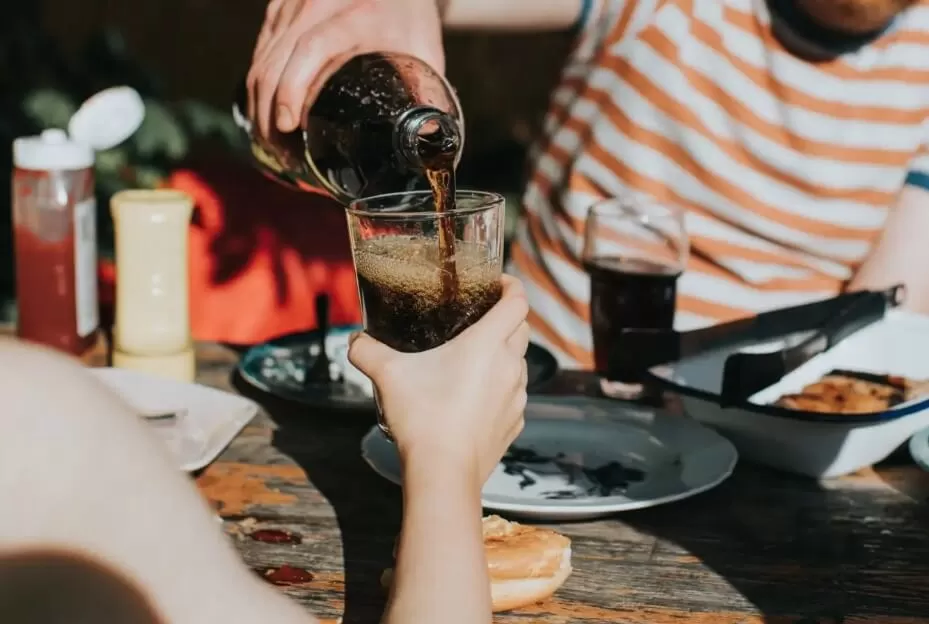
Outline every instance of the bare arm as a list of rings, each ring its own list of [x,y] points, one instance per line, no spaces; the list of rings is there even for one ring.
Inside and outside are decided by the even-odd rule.
[[[195,487],[168,459],[157,440],[130,408],[76,363],[60,355],[7,340],[0,340],[0,393],[5,399],[0,423],[0,498],[7,503],[0,517],[0,578],[17,578],[17,593],[47,592],[48,578],[55,578],[62,594],[82,599],[37,605],[9,599],[10,582],[0,594],[0,622],[35,624],[42,622],[196,622],[307,624],[315,621],[310,614],[264,583],[243,564]],[[100,611],[110,611],[107,618],[93,620]]]
[[[929,230],[929,190],[915,186],[906,186],[901,193],[896,206],[889,217],[884,230],[875,248],[851,281],[850,289],[879,289],[903,282],[907,289],[906,308],[929,315],[929,245],[926,240],[926,234]]]
[[[547,0],[352,0],[276,0],[270,2],[265,20],[257,40],[246,82],[249,94],[249,114],[257,124],[260,135],[267,137],[274,126],[281,132],[292,132],[299,124],[308,95],[312,97],[326,76],[331,60],[367,51],[388,50],[418,57],[440,72],[444,72],[445,64],[441,28],[485,30],[563,30],[575,25],[588,6],[586,23],[596,23],[607,7],[621,6],[634,0],[588,0]]]
[[[472,30],[505,30],[516,31],[520,30],[551,31],[568,29],[576,23],[581,13],[583,0],[437,0],[444,25],[449,29]],[[592,10],[596,9],[600,0],[593,0]]]
[[[491,590],[484,547],[481,511],[481,488],[522,428],[527,374],[525,355],[530,331],[525,320],[528,308],[523,289],[515,279],[504,275],[502,299],[482,318],[451,341],[435,349],[415,354],[397,353],[365,334],[352,339],[348,358],[375,383],[384,417],[394,437],[403,467],[404,512],[391,597],[383,620],[388,624],[490,624],[492,616]]]
[[[489,580],[483,546],[479,479],[472,471],[443,468],[441,458],[412,458],[405,463],[404,512],[391,598],[383,621],[388,624],[405,624],[413,622],[442,622],[446,624],[489,624],[492,618]]]

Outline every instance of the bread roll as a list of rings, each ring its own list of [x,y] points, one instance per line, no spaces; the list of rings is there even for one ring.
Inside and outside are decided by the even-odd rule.
[[[553,595],[571,574],[571,544],[568,538],[554,531],[507,521],[497,515],[483,518],[483,537],[491,585],[492,604],[494,613],[512,610],[541,601]],[[393,576],[393,569],[387,569],[381,577],[383,588],[389,589]]]

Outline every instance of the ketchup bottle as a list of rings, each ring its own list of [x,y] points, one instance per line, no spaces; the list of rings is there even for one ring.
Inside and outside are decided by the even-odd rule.
[[[114,87],[97,93],[85,102],[69,121],[68,130],[48,129],[40,135],[17,138],[13,144],[13,230],[19,337],[80,356],[94,346],[99,323],[97,264],[96,210],[93,170],[96,152],[118,146],[138,129],[144,119],[144,104],[138,93],[129,87]]]
[[[39,343],[80,356],[94,345],[99,323],[97,281],[96,212],[93,175],[94,148],[69,140],[64,130],[50,129],[37,136],[15,139],[13,147],[13,223],[18,313],[18,337]]]

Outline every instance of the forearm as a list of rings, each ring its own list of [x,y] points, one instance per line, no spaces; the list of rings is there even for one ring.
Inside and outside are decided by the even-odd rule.
[[[73,578],[64,581],[79,583],[87,602],[113,600],[107,584],[79,578],[81,570],[97,565],[143,594],[164,621],[246,623],[260,621],[291,624],[306,624],[314,620],[292,603],[264,585],[242,564],[194,486],[172,465],[156,440],[132,410],[76,364],[46,351],[0,339],[0,391],[6,402],[0,425],[0,497],[20,503],[6,506],[0,518],[0,568],[15,576],[15,569],[36,561],[51,572],[62,568],[61,560],[87,552],[94,559],[70,566]],[[0,621],[31,622],[0,612]],[[83,621],[84,613],[72,613],[74,621]],[[37,559],[36,550],[47,553]]]
[[[849,285],[850,290],[883,289],[899,283],[906,285],[907,294],[904,307],[919,313],[929,314],[929,277],[926,272],[929,265],[929,247],[924,240],[925,232],[929,231],[929,191],[915,187],[909,186],[904,188],[896,205],[875,248],[856,273]]]
[[[455,30],[524,30],[547,31],[566,30],[576,23],[581,13],[583,0],[438,0],[445,27]],[[593,0],[594,7],[598,4],[598,0]]]
[[[490,588],[482,536],[480,485],[475,478],[462,471],[438,470],[433,462],[413,460],[404,465],[404,513],[391,596],[384,619],[387,624],[407,624],[413,622],[441,622],[445,624],[486,624],[492,620]]]

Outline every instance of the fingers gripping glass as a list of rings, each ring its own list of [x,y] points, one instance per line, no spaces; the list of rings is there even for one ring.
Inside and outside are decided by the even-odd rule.
[[[456,192],[455,209],[437,214],[430,190],[376,196],[353,202],[347,209],[349,232],[365,329],[371,336],[401,352],[419,352],[434,348],[452,339],[483,316],[501,298],[504,220],[504,198],[498,194],[474,191]],[[378,398],[378,422],[382,430],[389,436]]]

